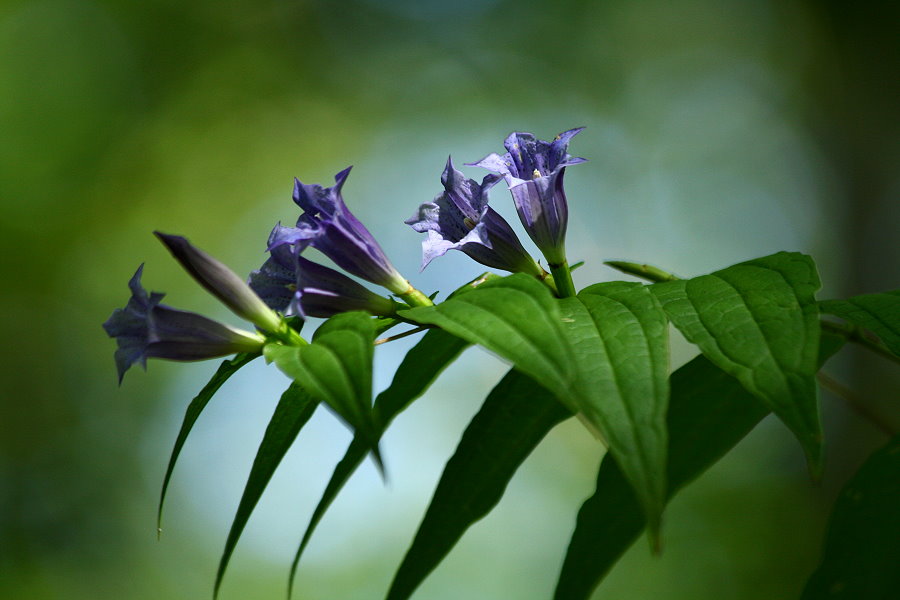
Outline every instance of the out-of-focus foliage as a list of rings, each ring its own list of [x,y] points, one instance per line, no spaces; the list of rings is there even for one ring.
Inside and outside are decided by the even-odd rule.
[[[259,267],[273,221],[297,218],[288,194],[294,175],[322,181],[347,164],[357,164],[346,199],[377,236],[396,265],[422,289],[451,289],[479,271],[460,257],[446,257],[418,277],[418,238],[401,221],[437,193],[446,151],[462,162],[475,160],[512,129],[551,135],[574,124],[587,126],[577,152],[593,161],[566,181],[578,220],[569,228],[570,259],[671,257],[666,265],[688,276],[784,248],[815,254],[832,298],[877,291],[900,276],[898,144],[896,16],[888,3],[782,2],[382,2],[199,1],[9,0],[0,6],[0,252],[4,344],[0,417],[0,598],[196,598],[208,595],[222,541],[278,390],[266,390],[259,370],[240,374],[200,422],[175,476],[162,543],[155,542],[154,510],[166,457],[186,405],[213,370],[155,363],[147,375],[136,372],[117,390],[110,342],[98,326],[126,293],[124,282],[144,256],[147,288],[164,290],[181,307],[230,318],[178,271],[149,233],[154,229],[186,234],[242,274]],[[801,483],[802,457],[782,428],[765,424],[669,508],[665,552],[658,561],[636,546],[597,592],[597,598],[698,598],[795,597],[816,563],[828,505],[848,475],[884,437],[826,397],[826,429],[837,430],[820,490]],[[492,387],[483,355],[467,354],[433,394],[401,419],[384,449],[396,481],[383,492],[374,471],[335,504],[297,577],[299,598],[368,598],[386,587],[450,450],[484,394],[463,395],[457,380]],[[565,521],[541,522],[536,515],[569,514],[591,491],[596,464],[593,442],[565,426],[534,455],[511,484],[510,499],[470,534],[418,593],[422,598],[547,598],[555,575],[544,565],[562,555]],[[348,435],[322,421],[316,438],[290,452],[235,555],[222,598],[280,597],[287,561]],[[848,361],[837,374],[877,406],[898,382],[882,365]],[[583,267],[584,281],[614,277],[598,260]],[[333,439],[332,455],[311,454],[316,441]],[[266,512],[295,520],[275,523]],[[383,359],[397,362],[403,347]]]

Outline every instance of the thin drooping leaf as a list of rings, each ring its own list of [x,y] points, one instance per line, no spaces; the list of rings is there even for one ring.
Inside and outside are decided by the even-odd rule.
[[[387,600],[403,600],[409,597],[425,578],[443,559],[469,527],[487,514],[499,501],[517,468],[551,429],[572,414],[558,402],[552,394],[521,373],[512,369],[492,391],[465,431],[455,452],[448,462],[415,538],[396,574],[387,596]]]
[[[272,343],[265,346],[264,353],[267,360],[275,363],[278,368],[301,385],[313,396],[324,403],[367,440],[380,467],[381,463],[377,445],[377,431],[372,408],[372,376],[375,328],[374,321],[363,312],[348,312],[332,317],[318,328],[310,344],[297,347]]]
[[[298,434],[314,413],[319,403],[295,381],[282,395],[269,423],[259,447],[229,533],[217,572],[213,596],[216,597],[232,553],[251,514],[276,469]]]
[[[900,435],[897,435],[883,448],[872,454],[842,491],[835,504],[829,525],[821,563],[808,582],[801,600],[835,599],[840,600],[872,599],[883,600],[895,599],[900,589],[900,513],[897,506],[900,499]]]
[[[162,512],[167,490],[174,468],[183,446],[196,421],[210,400],[223,384],[235,373],[241,368],[259,356],[259,354],[244,353],[224,361],[200,392],[189,404],[171,454],[163,480],[158,507],[157,522],[157,532],[161,534],[161,526]]]
[[[574,351],[578,407],[588,422],[596,425],[608,443],[611,452],[632,484],[650,521],[651,536],[656,538],[665,497],[665,470],[667,446],[666,409],[668,402],[668,321],[658,301],[646,286],[638,283],[612,282],[593,285],[581,291],[577,297],[560,300],[563,325]]]
[[[580,413],[591,426],[607,440],[638,492],[653,522],[657,524],[663,499],[666,443],[663,425],[666,400],[666,317],[653,296],[640,284],[617,283],[597,286],[575,298],[558,300],[541,284],[533,278],[520,274],[485,283],[476,289],[432,307],[403,311],[402,315],[415,321],[439,326],[453,334],[483,346],[512,362],[516,368],[546,388],[573,413]]]
[[[670,379],[671,393],[668,414],[669,446],[667,476],[669,498],[714,464],[741,440],[769,412],[768,408],[752,395],[734,378],[715,366],[705,357],[699,356],[673,373]],[[555,600],[586,600],[603,577],[640,534],[647,523],[640,504],[616,462],[605,456],[599,470],[595,494],[581,506],[555,592]],[[821,336],[820,365],[841,348],[845,340],[841,336],[826,335]]]
[[[835,300],[823,301],[819,303],[821,312],[837,316],[855,325],[867,329],[876,334],[887,348],[896,356],[900,357],[900,290],[857,296],[844,300]]]
[[[806,454],[811,473],[817,478],[821,473],[823,442],[821,420],[814,379],[819,340],[818,306],[813,295],[821,284],[811,257],[797,253],[780,253],[743,263],[700,277],[651,285],[673,323],[690,342],[695,343],[711,362],[740,381],[748,391],[765,403],[796,435]]]
[[[414,400],[423,394],[442,371],[459,356],[468,343],[439,329],[434,329],[427,332],[419,342],[408,352],[398,368],[389,387],[379,394],[375,402],[375,417],[381,433],[385,431],[395,416],[401,412]],[[289,585],[289,597],[292,590],[294,578],[300,558],[309,542],[314,531],[333,501],[359,465],[363,462],[368,450],[368,443],[363,436],[356,434],[344,456],[337,465],[323,495],[313,513],[291,566]]]

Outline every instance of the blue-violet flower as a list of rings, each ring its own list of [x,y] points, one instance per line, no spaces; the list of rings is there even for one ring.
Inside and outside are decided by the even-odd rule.
[[[283,244],[296,244],[300,251],[309,245],[319,250],[343,269],[366,280],[384,287],[397,294],[407,294],[411,289],[409,282],[397,271],[369,231],[346,207],[341,194],[341,189],[350,171],[350,167],[335,175],[335,185],[327,189],[317,184],[307,185],[295,178],[293,201],[304,210],[295,228],[283,227],[270,245],[270,249]]]
[[[421,204],[415,215],[404,222],[416,231],[427,233],[427,237],[423,242],[423,269],[435,258],[441,256],[451,249],[460,250],[478,262],[487,266],[514,272],[523,272],[538,276],[543,274],[542,270],[526,251],[507,221],[488,205],[488,190],[501,179],[500,175],[488,174],[479,185],[475,180],[468,179],[452,165],[452,161],[449,157],[441,178],[445,191],[435,197],[433,201]]]
[[[260,269],[252,272],[249,279],[249,285],[270,307],[289,316],[294,315],[326,318],[342,312],[361,310],[380,316],[392,315],[400,305],[392,300],[376,294],[350,278],[332,269],[300,257],[300,249],[294,244],[281,244],[272,247],[269,257]],[[278,224],[270,235],[270,246],[283,235],[282,230],[289,229]]]
[[[547,259],[552,268],[565,262],[564,244],[568,217],[568,209],[563,184],[565,167],[585,162],[583,158],[572,157],[567,152],[568,142],[584,128],[578,128],[561,133],[549,142],[537,139],[530,133],[514,132],[507,137],[504,143],[507,153],[503,155],[491,154],[471,165],[479,166],[503,175],[508,185],[521,221],[529,235]]]
[[[146,368],[146,358],[157,358],[181,361],[201,360],[243,352],[259,352],[266,340],[262,335],[233,328],[195,313],[180,310],[159,304],[165,294],[155,292],[148,294],[140,282],[143,266],[141,265],[129,282],[132,295],[124,309],[116,309],[103,326],[108,335],[116,339],[118,347],[115,357],[120,383],[126,371],[136,362]]]

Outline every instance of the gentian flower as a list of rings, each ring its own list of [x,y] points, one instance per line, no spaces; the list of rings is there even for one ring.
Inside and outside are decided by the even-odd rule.
[[[568,217],[568,209],[563,184],[565,167],[585,162],[583,158],[572,157],[567,152],[567,146],[572,137],[584,129],[578,128],[561,133],[550,142],[536,139],[532,134],[515,132],[509,135],[503,143],[508,152],[503,155],[491,154],[471,165],[479,166],[503,175],[512,194],[518,215],[528,234],[542,252],[551,266],[558,266],[565,262],[564,244]]]
[[[243,352],[259,352],[266,340],[262,335],[233,328],[195,313],[179,310],[160,304],[164,294],[156,292],[148,294],[140,282],[143,266],[141,265],[129,282],[132,295],[124,309],[116,309],[103,326],[109,336],[116,338],[118,347],[115,357],[120,383],[126,371],[137,361],[146,369],[146,358],[157,358],[181,361],[201,360]]]
[[[187,239],[179,236],[163,234],[157,231],[156,235],[185,269],[208,291],[217,297],[236,314],[257,325],[260,329],[270,332],[280,332],[284,327],[282,319],[237,275],[221,262],[190,244]]]
[[[319,184],[307,185],[295,178],[293,201],[304,210],[295,228],[282,228],[270,245],[270,250],[283,244],[296,244],[300,250],[309,245],[319,250],[343,269],[368,281],[382,286],[399,295],[408,294],[412,288],[409,283],[394,267],[372,235],[346,207],[341,194],[341,189],[350,171],[350,167],[335,175],[335,185],[326,189]]]
[[[423,242],[423,269],[435,258],[441,256],[451,249],[460,250],[478,262],[487,266],[514,272],[523,272],[538,276],[543,275],[543,271],[526,251],[506,220],[488,205],[488,190],[501,179],[500,175],[488,174],[479,185],[475,180],[468,179],[453,166],[450,158],[440,179],[445,189],[431,202],[423,203],[416,214],[404,222],[418,232],[427,232],[427,238]]]
[[[270,307],[287,315],[313,316],[326,318],[342,312],[361,310],[375,315],[384,316],[393,314],[400,305],[392,300],[378,295],[341,273],[300,257],[300,247],[293,244],[281,244],[273,247],[270,256],[259,270],[252,272],[249,279],[249,285]],[[288,229],[278,224],[270,235],[270,246],[282,236],[287,235],[282,231]]]

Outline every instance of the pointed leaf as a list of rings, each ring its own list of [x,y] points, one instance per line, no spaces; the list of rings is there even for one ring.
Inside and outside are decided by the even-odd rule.
[[[314,413],[319,402],[295,382],[283,393],[264,434],[255,458],[231,528],[228,535],[217,573],[213,596],[217,596],[222,580],[232,553],[251,514],[273,474],[300,431]]]
[[[900,586],[900,512],[897,507],[900,496],[900,435],[897,435],[883,448],[872,454],[842,491],[835,504],[828,531],[821,563],[810,579],[801,600],[816,600],[822,598],[846,600],[895,598]]]
[[[326,404],[350,426],[366,438],[378,461],[376,428],[371,404],[373,347],[375,328],[373,320],[363,312],[351,312],[337,315],[324,323],[317,329],[310,344],[298,347],[273,343],[266,346],[263,351],[266,359],[276,364],[278,368],[301,385],[313,396]]]
[[[499,502],[508,483],[522,462],[553,426],[572,415],[550,393],[525,375],[513,370],[492,390],[481,409],[466,429],[456,450],[446,466],[429,507],[411,546],[398,570],[387,596],[388,600],[403,600],[409,597],[430,572],[438,565],[471,524],[485,516]]]
[[[459,356],[468,343],[439,329],[429,330],[407,354],[397,370],[390,386],[378,395],[375,402],[375,414],[380,433],[384,432],[395,416],[401,412],[414,400],[423,394],[442,371]],[[289,589],[292,585],[299,560],[318,524],[333,501],[359,465],[363,462],[368,450],[368,443],[362,435],[356,434],[344,456],[338,464],[310,520],[291,567]]]
[[[852,297],[846,300],[832,300],[820,302],[820,309],[823,313],[835,315],[853,324],[869,330],[876,334],[890,351],[896,356],[900,357],[900,289],[888,292],[864,295]]]
[[[740,264],[700,277],[651,285],[673,323],[689,341],[698,345],[701,351],[712,363],[738,379],[748,391],[761,400],[794,432],[806,453],[811,472],[818,477],[822,467],[822,428],[814,378],[819,341],[818,307],[813,296],[820,285],[813,260],[799,253],[780,253]]]
[[[561,400],[574,409],[574,400],[567,391],[570,384],[572,371],[570,349],[564,338],[558,304],[546,287],[533,278],[523,274],[514,275],[485,282],[478,287],[449,299],[435,306],[399,311],[400,315],[421,324],[435,325],[471,343],[479,344],[515,364],[516,368],[530,376],[549,390],[556,392]]]
[[[668,469],[668,498],[714,464],[742,439],[769,411],[761,402],[743,388],[738,381],[715,366],[705,357],[699,356],[673,373],[670,379],[671,395],[667,418],[669,435]],[[581,506],[554,596],[557,600],[586,600],[603,577],[639,535],[646,523],[640,504],[616,462],[605,456],[599,470],[595,494]],[[820,365],[841,348],[845,340],[841,336],[822,335]]]
[[[235,373],[241,368],[259,356],[259,354],[244,353],[224,361],[201,391],[189,404],[171,454],[163,480],[158,508],[157,521],[157,531],[161,534],[161,526],[162,512],[167,490],[174,468],[183,446],[196,421],[208,403],[221,386]]]
[[[589,422],[597,426],[608,443],[610,451],[634,487],[650,521],[651,536],[656,537],[665,497],[665,476],[667,444],[666,411],[668,403],[668,321],[658,301],[645,285],[639,283],[611,282],[590,286],[573,298],[561,299],[562,319],[573,347],[578,376],[576,401],[579,409]]]

